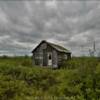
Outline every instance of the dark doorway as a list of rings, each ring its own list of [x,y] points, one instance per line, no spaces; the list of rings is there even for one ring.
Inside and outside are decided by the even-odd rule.
[[[48,66],[52,66],[52,53],[50,52],[48,52]]]

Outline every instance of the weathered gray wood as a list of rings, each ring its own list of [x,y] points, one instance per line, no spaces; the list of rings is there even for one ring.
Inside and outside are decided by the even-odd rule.
[[[53,59],[52,58],[53,62],[53,68],[57,68],[58,66],[58,61],[57,57],[58,59],[57,55],[57,51],[55,50],[52,51]]]
[[[43,66],[47,66],[47,50],[45,49],[43,49]]]
[[[51,53],[51,61],[52,59],[51,63],[52,61],[52,65],[48,67],[57,68],[62,64],[63,60],[68,59],[72,58],[71,57],[71,53],[68,53],[60,52],[56,50],[51,46],[47,43],[45,42],[44,42],[42,43],[38,46],[37,47],[34,51],[33,54],[33,63],[40,66],[48,66],[49,64],[49,60],[50,62],[48,55],[49,54]]]

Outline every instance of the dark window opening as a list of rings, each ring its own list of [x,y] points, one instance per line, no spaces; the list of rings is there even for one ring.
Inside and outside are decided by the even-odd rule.
[[[49,58],[51,61],[51,55],[50,53]]]

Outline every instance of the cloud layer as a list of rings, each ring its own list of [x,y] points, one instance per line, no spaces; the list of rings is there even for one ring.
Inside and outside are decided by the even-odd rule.
[[[69,49],[73,52],[73,55],[78,55],[87,54],[89,49],[92,48],[92,45],[95,40],[96,44],[96,47],[99,52],[100,48],[100,1],[95,1],[91,0],[85,1],[77,0],[79,1],[68,1],[62,0],[64,1],[56,0],[51,0],[45,1],[47,0],[39,0],[27,1],[21,0],[23,1],[0,1],[0,24],[0,53],[4,55],[6,51],[9,54],[26,54],[30,52],[40,41],[44,39],[49,41],[58,43],[59,44],[64,46]]]

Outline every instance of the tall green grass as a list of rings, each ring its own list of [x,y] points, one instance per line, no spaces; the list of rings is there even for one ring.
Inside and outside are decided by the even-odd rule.
[[[64,63],[60,69],[53,70],[49,68],[43,68],[39,66],[36,66],[32,65],[32,61],[30,57],[18,57],[10,58],[6,57],[8,58],[0,58],[0,100],[100,100],[100,59],[98,58],[72,58],[72,59],[68,61],[64,61]]]

